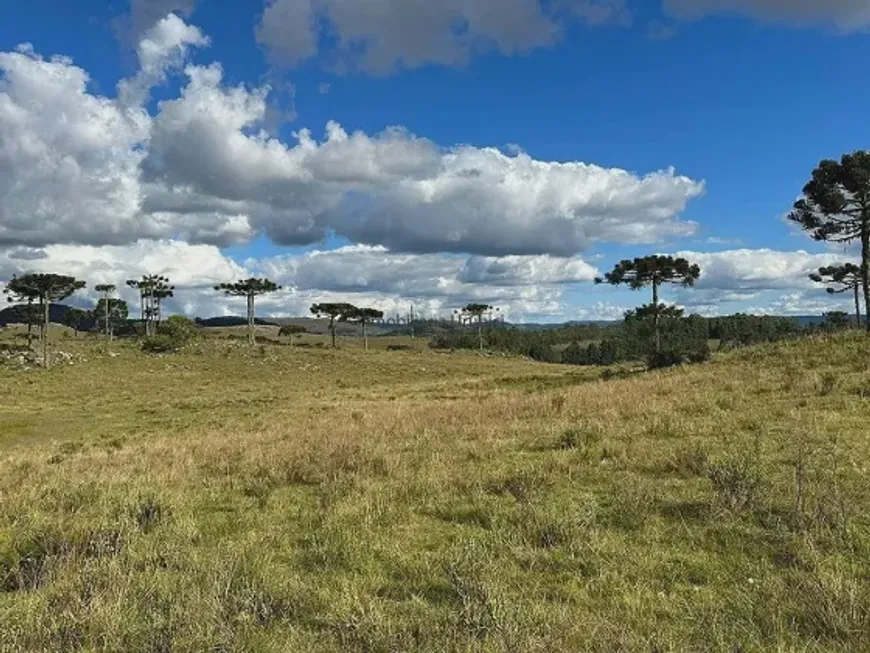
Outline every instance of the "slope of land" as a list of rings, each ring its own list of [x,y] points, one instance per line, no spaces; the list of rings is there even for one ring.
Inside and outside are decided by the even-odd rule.
[[[45,372],[0,371],[0,651],[859,651],[870,643],[870,477],[870,340],[858,334],[735,351],[698,366],[603,381],[601,369],[564,367],[468,354],[307,349],[268,345],[249,349],[231,341],[205,341],[176,356],[148,357],[119,343],[109,356],[96,341],[62,341],[73,362]]]

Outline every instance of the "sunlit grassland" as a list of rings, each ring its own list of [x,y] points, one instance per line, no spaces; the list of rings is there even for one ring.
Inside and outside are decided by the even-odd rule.
[[[360,351],[203,341],[176,355],[150,358],[121,342],[109,353],[94,340],[60,341],[77,359],[49,371],[0,371],[0,651],[870,651],[870,341],[858,334],[735,351],[703,365],[603,380],[602,371],[463,353]]]

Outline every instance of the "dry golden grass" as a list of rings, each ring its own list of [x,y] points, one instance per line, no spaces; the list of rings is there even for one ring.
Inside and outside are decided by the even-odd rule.
[[[151,358],[121,344],[110,358],[92,341],[60,343],[88,359],[48,371],[0,371],[0,651],[870,651],[870,482],[866,473],[870,451],[870,340],[852,335],[736,351],[705,365],[602,382],[601,371],[463,354],[253,347],[208,340],[179,355]]]

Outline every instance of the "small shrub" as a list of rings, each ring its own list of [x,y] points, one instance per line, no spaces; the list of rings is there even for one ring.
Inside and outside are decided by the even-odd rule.
[[[193,321],[185,317],[174,314],[158,325],[158,335],[163,335],[171,338],[181,343],[182,345],[197,337],[200,332],[200,327]]]
[[[711,465],[708,470],[708,476],[720,500],[730,509],[737,511],[752,507],[758,502],[764,484],[759,471],[753,461],[747,456],[740,456],[727,459]]]
[[[414,349],[413,347],[408,345],[393,344],[387,346],[387,351],[413,351]]]
[[[169,509],[165,507],[154,497],[149,496],[141,499],[132,509],[132,515],[141,531],[145,533],[149,533],[168,518],[169,514]]]
[[[667,470],[670,472],[686,478],[700,476],[706,472],[708,465],[708,455],[705,449],[698,443],[694,443],[693,445],[685,446],[679,449],[667,463]]]
[[[557,440],[556,448],[566,450],[577,450],[585,456],[589,455],[594,447],[600,443],[600,436],[596,433],[589,432],[579,429],[569,429],[560,434]]]
[[[177,351],[184,344],[167,335],[158,334],[146,338],[142,341],[141,348],[143,352],[154,354],[169,353]]]
[[[837,375],[829,371],[821,375],[818,390],[820,395],[828,395],[835,391],[838,385],[838,379]]]
[[[673,351],[664,351],[651,354],[647,358],[647,365],[649,370],[661,369],[679,366],[687,362],[686,356],[681,353]]]
[[[157,333],[144,339],[141,347],[144,352],[157,354],[174,352],[182,348],[199,335],[199,327],[191,320],[182,316],[175,315],[158,324]]]

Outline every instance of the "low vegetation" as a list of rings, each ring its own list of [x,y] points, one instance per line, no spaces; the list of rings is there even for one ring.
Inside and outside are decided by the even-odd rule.
[[[854,333],[820,335],[718,353],[706,364],[647,373],[596,368],[547,365],[517,358],[434,351],[363,352],[361,343],[338,350],[198,337],[174,355],[143,355],[134,342],[63,338],[54,345],[74,358],[49,370],[0,369],[0,651],[787,651],[857,651],[870,642],[870,536],[867,420],[870,408],[870,341]]]

